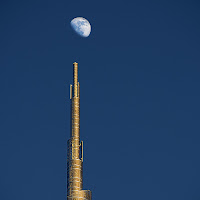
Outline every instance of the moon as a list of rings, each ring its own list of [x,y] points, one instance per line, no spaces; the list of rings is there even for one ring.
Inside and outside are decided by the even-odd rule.
[[[74,18],[71,22],[71,26],[75,32],[79,35],[83,37],[88,37],[90,34],[91,30],[91,26],[88,20],[82,17],[78,17]]]

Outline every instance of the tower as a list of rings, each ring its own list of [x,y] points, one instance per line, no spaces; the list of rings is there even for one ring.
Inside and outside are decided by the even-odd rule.
[[[83,157],[83,141],[80,142],[80,85],[78,81],[78,63],[74,62],[76,63],[73,63],[73,85],[70,85],[70,89],[71,111],[71,125],[70,138],[67,143],[68,147],[67,158],[67,200],[91,200],[91,191],[89,190],[83,190]]]

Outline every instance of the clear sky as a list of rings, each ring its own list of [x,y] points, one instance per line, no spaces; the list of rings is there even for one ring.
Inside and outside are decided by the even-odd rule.
[[[70,134],[70,114],[69,85],[72,81],[73,62],[79,62],[79,78],[81,90],[81,138],[84,142],[84,189],[92,190],[93,200],[123,200],[127,199],[140,200],[200,200],[200,163],[199,159],[200,147],[200,16],[200,2],[196,0],[168,0],[164,1],[156,0],[151,1],[145,0],[103,1],[31,0],[1,0],[0,5],[0,89],[1,93],[0,104],[0,200],[66,200],[66,144]],[[86,18],[92,25],[91,35],[87,38],[82,38],[73,32],[69,22],[78,15]]]

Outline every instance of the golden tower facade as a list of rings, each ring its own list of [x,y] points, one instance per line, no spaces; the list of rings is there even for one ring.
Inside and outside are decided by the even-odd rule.
[[[67,200],[91,200],[91,191],[89,190],[83,190],[83,141],[80,142],[80,85],[78,81],[78,63],[74,62],[76,63],[73,63],[73,85],[70,85],[70,89],[71,111],[71,129],[70,138],[68,141],[67,164]]]

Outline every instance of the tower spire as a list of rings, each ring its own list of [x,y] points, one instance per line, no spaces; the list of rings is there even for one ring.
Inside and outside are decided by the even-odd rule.
[[[83,167],[83,141],[80,142],[80,85],[78,81],[78,63],[74,62],[73,65],[74,66],[73,71],[73,85],[70,85],[70,89],[71,109],[71,133],[70,138],[68,141],[67,165],[67,200],[91,200],[91,191],[89,190],[83,190],[83,176],[82,178],[83,171],[82,173]]]
[[[78,90],[77,92],[78,88],[77,90],[78,76],[78,63],[74,62],[73,65],[74,66],[73,73],[73,77],[74,91],[74,96],[76,94],[77,95]]]

